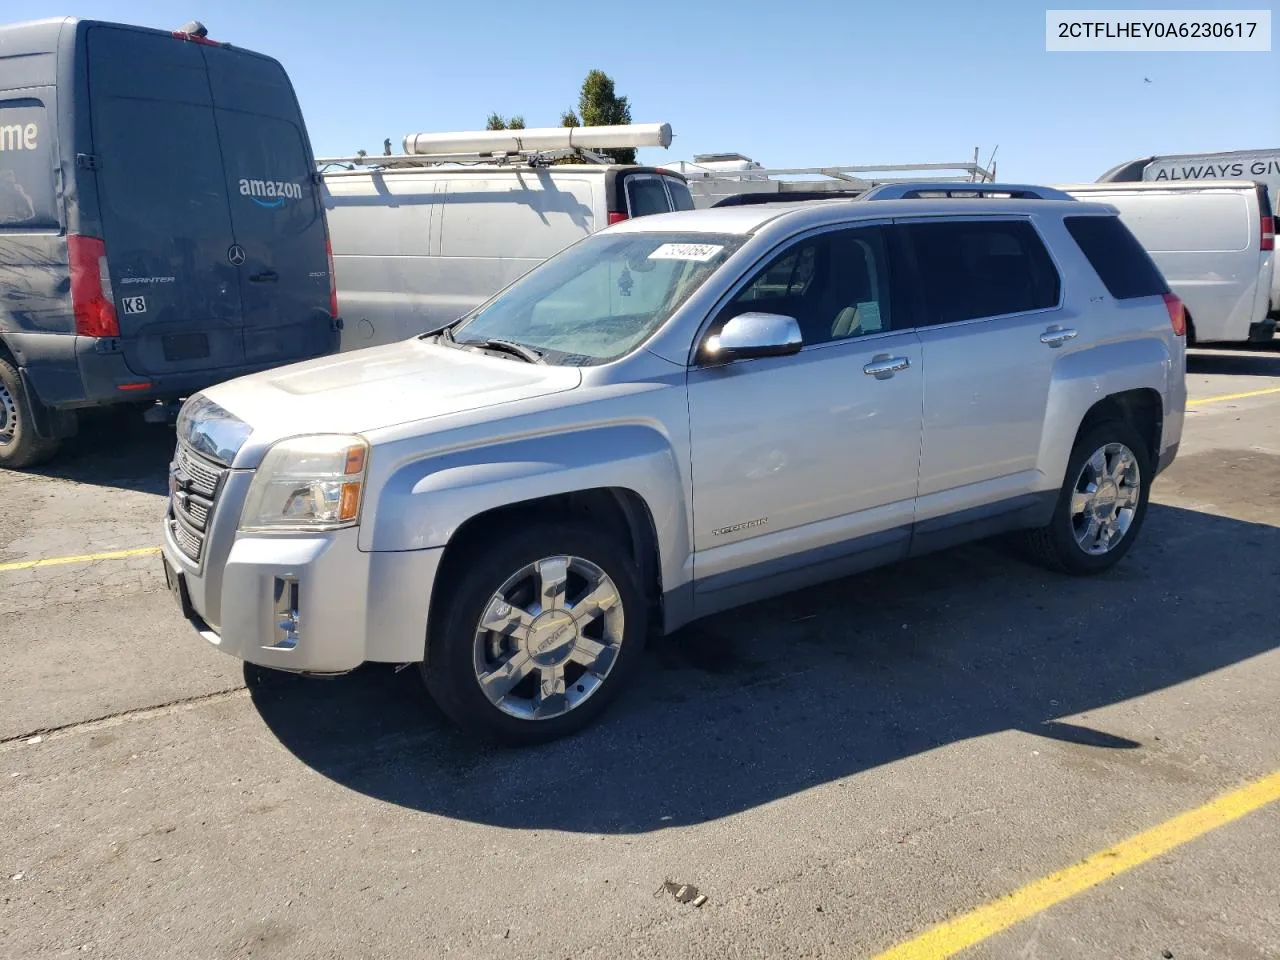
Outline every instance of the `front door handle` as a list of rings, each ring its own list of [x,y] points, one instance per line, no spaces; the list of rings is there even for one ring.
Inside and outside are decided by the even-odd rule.
[[[874,376],[878,379],[886,379],[893,376],[897,372],[907,369],[910,365],[909,358],[900,356],[896,357],[885,354],[876,356],[873,360],[865,365],[863,369],[866,375]]]
[[[269,282],[277,282],[279,278],[278,273],[273,270],[267,270],[250,276],[249,280],[256,283]]]
[[[1073,329],[1054,327],[1041,334],[1040,338],[1040,342],[1054,348],[1058,347],[1078,336],[1078,332]]]

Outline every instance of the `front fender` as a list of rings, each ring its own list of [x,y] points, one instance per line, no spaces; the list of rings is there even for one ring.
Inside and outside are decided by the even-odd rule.
[[[688,487],[672,442],[653,425],[635,423],[606,425],[569,432],[515,439],[425,457],[396,466],[378,490],[375,503],[366,505],[366,521],[362,524],[360,548],[367,551],[407,551],[446,546],[463,523],[489,510],[539,498],[596,488],[623,488],[637,494],[649,508],[657,536],[664,590],[671,590],[687,581],[687,560],[690,554],[690,521],[686,493]]]
[[[1089,410],[1106,397],[1132,390],[1153,389],[1162,397],[1163,413],[1162,447],[1180,437],[1185,393],[1183,368],[1163,338],[1152,336],[1132,340],[1107,343],[1063,357],[1054,368],[1038,460],[1044,490],[1058,490],[1063,482],[1067,464],[1080,426]],[[1151,457],[1158,460],[1161,450],[1152,450]]]

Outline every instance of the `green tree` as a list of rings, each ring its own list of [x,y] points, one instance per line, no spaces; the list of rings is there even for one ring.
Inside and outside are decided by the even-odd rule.
[[[486,123],[486,130],[516,130],[525,129],[526,124],[522,115],[516,115],[506,119],[496,112],[492,112],[489,116]]]
[[[562,127],[625,125],[632,122],[628,98],[616,94],[614,81],[601,70],[591,70],[582,83],[577,114],[571,110],[562,115]],[[600,151],[610,156],[617,163],[633,164],[637,161],[635,148],[614,148]]]

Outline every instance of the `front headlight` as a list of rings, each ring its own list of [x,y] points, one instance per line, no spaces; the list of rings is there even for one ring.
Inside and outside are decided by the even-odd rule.
[[[329,530],[352,526],[358,523],[369,450],[367,442],[360,437],[344,435],[312,435],[283,440],[271,447],[254,476],[241,517],[240,530]]]

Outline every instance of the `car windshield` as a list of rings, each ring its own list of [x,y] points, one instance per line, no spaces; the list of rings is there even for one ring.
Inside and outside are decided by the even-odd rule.
[[[594,365],[626,355],[658,329],[693,292],[742,244],[746,237],[699,233],[603,233],[587,238],[538,267],[452,329],[452,339],[461,344],[503,342],[533,349],[545,362],[569,365]]]

